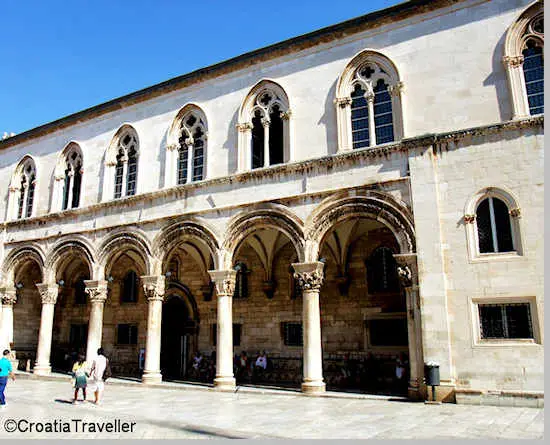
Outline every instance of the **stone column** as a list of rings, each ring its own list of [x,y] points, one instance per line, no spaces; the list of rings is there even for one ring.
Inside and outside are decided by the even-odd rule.
[[[42,306],[40,326],[36,361],[33,372],[39,375],[47,375],[51,373],[50,359],[52,338],[54,316],[55,304],[57,300],[58,292],[58,284],[53,284],[42,283],[36,285],[40,294],[42,302]]]
[[[251,137],[252,127],[251,123],[247,122],[237,124],[238,136],[238,172],[242,172],[253,169],[252,168]]]
[[[90,314],[89,318],[88,331],[86,355],[86,360],[90,363],[96,357],[98,348],[100,348],[102,340],[103,317],[104,305],[107,298],[107,281],[102,280],[98,281],[90,280],[84,280],[85,290],[90,302]]]
[[[407,321],[409,356],[409,366],[410,370],[408,390],[408,396],[413,399],[420,399],[424,398],[425,390],[422,379],[423,375],[423,359],[420,317],[420,308],[418,284],[416,254],[395,254],[394,257],[397,263],[398,276],[406,295]]]
[[[116,165],[116,161],[108,161],[105,165],[105,172],[103,178],[104,183],[103,190],[102,201],[104,202],[109,201],[114,199],[115,183]]]
[[[267,118],[263,118],[261,121],[262,125],[264,129],[264,167],[269,167],[270,165],[269,135],[270,127],[270,120]]]
[[[194,142],[192,138],[189,138],[189,142],[187,144],[188,149],[187,170],[187,174],[186,183],[188,184],[192,182],[193,178],[193,168],[194,146]]]
[[[404,87],[402,82],[397,82],[397,83],[388,87],[388,91],[391,97],[392,109],[392,116],[394,132],[394,137],[396,141],[403,139],[405,136],[405,122],[404,118],[406,110],[403,104],[403,97]]]
[[[162,313],[162,306],[165,290],[165,275],[157,276],[142,276],[141,278],[145,295],[148,301],[147,338],[146,338],[145,361],[144,372],[142,378],[142,382],[146,384],[157,383],[162,381],[162,377],[160,369],[161,337]]]
[[[174,186],[178,184],[178,173],[177,158],[179,154],[178,148],[178,144],[175,143],[167,145],[166,150],[166,162],[165,181],[164,188],[169,188]]]
[[[352,101],[351,97],[342,97],[334,100],[336,108],[337,118],[338,151],[339,152],[343,152],[351,150],[353,148],[352,137],[351,114],[351,107]]]
[[[10,349],[13,342],[13,306],[17,300],[15,287],[7,287],[0,290],[0,304],[1,308],[0,317],[0,346],[2,350],[7,348]]]
[[[303,375],[302,392],[309,393],[315,394],[325,392],[326,386],[323,380],[322,361],[322,352],[321,329],[319,295],[320,288],[323,282],[323,270],[324,264],[321,262],[313,262],[309,263],[292,263],[295,272],[294,277],[297,281],[298,285],[302,288],[303,302],[303,346],[304,350],[303,357]]]
[[[374,93],[370,94],[367,94],[366,97],[368,108],[369,117],[368,115],[369,137],[369,146],[371,147],[377,145],[376,138],[376,130],[374,108],[374,101],[375,97]]]
[[[507,72],[509,90],[512,97],[513,113],[512,119],[517,119],[526,117],[530,115],[529,105],[526,91],[525,78],[523,70],[524,56],[520,55],[518,56],[504,56],[502,60],[503,63]]]
[[[218,270],[216,271],[209,271],[211,278],[215,285],[217,297],[217,324],[216,375],[214,381],[214,385],[216,389],[221,390],[233,391],[237,385],[233,373],[233,344],[232,299],[235,287],[236,275],[236,271],[232,270]]]

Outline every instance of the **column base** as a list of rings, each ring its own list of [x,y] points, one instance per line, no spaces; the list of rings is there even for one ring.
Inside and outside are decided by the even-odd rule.
[[[315,381],[303,382],[301,386],[301,388],[302,392],[307,394],[314,395],[321,394],[325,392],[326,392],[326,384],[321,380],[319,381]]]
[[[33,374],[47,376],[47,375],[51,375],[51,366],[49,365],[35,365],[33,369]]]
[[[142,383],[145,384],[154,384],[161,383],[162,381],[162,376],[160,372],[149,371],[145,371],[143,375],[142,376]]]
[[[236,387],[236,381],[234,377],[225,377],[219,376],[214,379],[214,388],[219,391],[235,391]]]

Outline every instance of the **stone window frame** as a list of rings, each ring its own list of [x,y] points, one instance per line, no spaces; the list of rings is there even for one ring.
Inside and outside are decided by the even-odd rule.
[[[58,212],[68,210],[75,208],[82,207],[84,184],[85,177],[84,172],[84,160],[83,151],[79,142],[71,141],[65,145],[58,158],[54,173],[54,182],[51,206],[51,212]],[[71,181],[71,172],[73,178],[78,161],[80,161],[80,172],[79,202],[77,206],[72,207],[72,195],[75,191],[74,183],[70,192],[67,208],[64,208],[64,203],[67,184],[67,180]],[[75,153],[77,158],[71,159]]]
[[[517,199],[510,191],[500,187],[494,187],[490,186],[481,190],[471,197],[465,208],[463,219],[466,232],[466,236],[469,261],[473,263],[498,260],[508,260],[520,258],[524,256],[524,252],[521,220],[522,212]],[[504,202],[509,209],[512,237],[515,251],[505,252],[496,252],[480,253],[479,246],[478,231],[476,219],[477,208],[482,201],[490,197],[497,198]]]
[[[168,131],[166,150],[165,187],[168,188],[177,186],[206,180],[208,176],[208,134],[209,122],[205,113],[202,107],[195,103],[186,103],[176,114]],[[187,175],[185,183],[179,184],[178,178],[179,154],[182,148],[180,140],[182,136],[182,126],[190,135],[199,128],[203,133],[202,139],[203,145],[203,159],[202,163],[203,173],[201,179],[194,180],[193,175],[195,158],[194,141],[192,137],[186,139],[186,143],[188,151],[187,164]],[[189,128],[184,123],[193,115],[197,120],[195,124]],[[188,155],[191,151],[191,156]]]
[[[116,337],[115,345],[118,347],[137,347],[139,343],[139,323],[135,322],[126,322],[122,323],[117,323],[116,328]],[[119,342],[119,332],[120,326],[127,326],[131,329],[135,329],[136,342],[122,343]],[[129,336],[129,341],[131,341],[131,336]],[[130,335],[130,330],[129,333]]]
[[[544,3],[541,1],[536,1],[523,11],[514,22],[507,31],[502,61],[507,72],[508,84],[513,110],[512,119],[518,119],[527,117],[531,115],[528,100],[523,68],[524,57],[523,52],[529,40],[534,40],[544,48],[544,35],[534,31],[532,25],[537,20],[544,14]]]
[[[269,79],[262,79],[254,86],[250,90],[240,106],[238,123],[236,126],[238,133],[238,172],[243,172],[252,170],[253,161],[252,144],[252,120],[257,110],[263,116],[262,121],[265,133],[264,152],[269,150],[269,127],[271,122],[269,117],[270,111],[274,105],[279,106],[283,123],[283,164],[291,162],[295,160],[293,135],[293,119],[291,106],[289,96],[284,88],[280,84],[273,80]],[[267,104],[260,103],[260,99],[267,93],[272,95],[273,99]],[[268,156],[264,156],[264,168],[269,167]]]
[[[536,346],[542,345],[541,328],[538,307],[538,300],[536,296],[530,295],[524,296],[485,296],[475,297],[469,296],[468,300],[470,323],[472,331],[472,338],[471,343],[473,348],[501,347]],[[533,339],[509,339],[505,338],[499,339],[481,339],[481,326],[479,314],[479,304],[514,304],[518,303],[528,303],[530,306],[530,311],[533,334]]]
[[[353,150],[353,142],[351,116],[352,95],[355,85],[359,84],[366,92],[366,97],[371,112],[369,122],[370,147],[383,144],[376,144],[376,131],[374,119],[374,80],[383,79],[388,86],[388,91],[391,97],[394,140],[387,143],[395,143],[405,137],[404,113],[404,84],[396,66],[388,57],[377,51],[366,49],[355,55],[347,65],[337,81],[336,96],[334,102],[336,109],[338,144],[338,152],[345,152]],[[375,74],[373,79],[367,79],[359,73],[370,67]]]
[[[140,141],[137,130],[130,124],[123,124],[116,132],[112,139],[105,156],[103,189],[102,198],[103,202],[122,199],[130,196],[134,196],[140,194],[139,170],[140,158]],[[136,152],[136,178],[135,193],[132,195],[128,195],[128,173],[127,169],[128,161],[128,157],[127,146],[120,143],[128,134],[133,138],[135,143],[134,148]],[[122,150],[123,175],[122,189],[120,198],[115,198],[116,180],[118,157]]]
[[[36,215],[37,204],[38,172],[37,164],[35,160],[32,156],[27,154],[20,161],[15,169],[10,182],[8,197],[7,215],[6,216],[7,221],[12,221],[29,218]],[[32,198],[30,215],[28,212],[29,202]],[[30,186],[31,182],[33,186],[32,191],[32,196],[29,195]],[[23,206],[23,210],[20,217],[19,213],[21,202]],[[22,188],[23,181],[27,186]]]

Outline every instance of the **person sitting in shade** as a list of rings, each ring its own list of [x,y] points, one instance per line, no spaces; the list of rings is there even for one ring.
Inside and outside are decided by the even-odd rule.
[[[254,364],[254,374],[256,378],[256,379],[261,377],[267,369],[268,363],[267,357],[265,351],[261,351],[256,360]]]

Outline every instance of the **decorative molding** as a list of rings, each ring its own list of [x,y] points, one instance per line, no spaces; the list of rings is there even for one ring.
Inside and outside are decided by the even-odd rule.
[[[397,265],[397,269],[398,277],[403,287],[406,288],[414,287],[418,285],[417,260],[417,254],[394,254],[393,256],[396,261]]]
[[[236,124],[236,127],[239,132],[246,132],[252,130],[252,124],[248,122],[244,122],[246,123],[240,123]]]
[[[503,56],[502,60],[503,64],[507,67],[513,67],[511,68],[517,67],[522,65],[524,61],[524,57],[525,56],[522,55],[518,56]]]
[[[514,208],[509,211],[510,216],[512,216],[514,218],[520,218],[521,216],[521,209],[519,208]]]
[[[103,280],[96,281],[94,280],[84,280],[85,287],[85,291],[88,296],[91,303],[103,303],[106,301],[108,292],[108,282]]]
[[[465,225],[466,224],[472,224],[474,223],[476,219],[476,215],[474,214],[467,214],[463,217]]]
[[[403,287],[410,287],[412,284],[412,272],[409,266],[407,265],[403,265],[405,266],[398,266],[397,269],[398,277]]]
[[[324,277],[323,268],[324,270],[324,263],[320,262],[313,262],[311,263],[293,263],[292,266],[294,269],[294,278],[297,282],[298,286],[304,291],[319,291],[323,283]]]
[[[286,111],[281,113],[281,119],[287,121],[291,119],[292,115],[292,111],[293,110],[289,109]]]
[[[54,304],[57,302],[58,294],[58,290],[59,286],[56,284],[40,283],[36,285],[40,294],[42,304]]]
[[[179,144],[175,143],[171,143],[173,144],[168,144],[166,147],[167,151],[174,151],[178,149],[179,148]]]
[[[342,98],[338,98],[334,99],[334,104],[339,107],[342,108],[344,108],[352,104],[352,100],[351,97],[340,97]]]
[[[234,293],[236,281],[236,271],[232,270],[216,270],[214,271],[208,271],[209,274],[215,286],[217,295],[219,297],[223,296],[227,296],[232,297]]]
[[[398,96],[404,92],[404,85],[402,81],[400,81],[396,83],[388,86],[388,91],[391,96]]]
[[[17,299],[17,295],[16,288],[12,287],[7,287],[5,288],[0,288],[0,304],[4,305],[5,306],[11,306],[16,303]]]
[[[144,291],[146,297],[149,302],[154,301],[161,301],[164,299],[165,289],[165,275],[153,275],[151,276],[142,276],[141,278]]]

